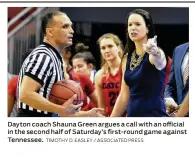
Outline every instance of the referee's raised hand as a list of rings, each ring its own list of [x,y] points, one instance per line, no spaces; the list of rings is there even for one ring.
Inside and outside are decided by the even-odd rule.
[[[81,107],[82,107],[83,103],[78,104],[74,105],[73,103],[76,99],[77,101],[77,96],[76,94],[73,96],[62,105],[62,110],[59,114],[60,117],[70,117],[74,116],[74,115],[77,111],[78,113]]]

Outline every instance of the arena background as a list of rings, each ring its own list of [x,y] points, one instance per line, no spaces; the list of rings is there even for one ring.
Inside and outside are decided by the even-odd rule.
[[[8,68],[8,72],[12,74],[17,75],[19,72],[22,63],[27,54],[34,48],[41,43],[42,37],[40,26],[41,22],[41,18],[48,12],[54,10],[60,10],[67,13],[73,23],[73,28],[75,32],[74,37],[72,49],[72,53],[75,53],[73,46],[78,42],[82,42],[89,46],[89,49],[93,54],[96,59],[97,63],[97,69],[101,68],[100,67],[100,55],[99,50],[97,44],[97,40],[102,34],[110,32],[110,33],[114,33],[119,36],[125,46],[126,40],[126,20],[128,13],[132,11],[135,7],[79,7],[72,7],[44,8],[40,8],[8,7],[8,62],[9,60]],[[189,8],[185,8],[179,7],[180,8],[162,7],[145,7],[144,9],[151,13],[154,20],[156,33],[158,37],[158,45],[164,50],[166,54],[172,57],[173,49],[178,45],[189,41]]]

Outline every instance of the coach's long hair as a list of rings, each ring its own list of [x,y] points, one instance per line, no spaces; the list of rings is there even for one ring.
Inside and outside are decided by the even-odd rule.
[[[128,19],[130,15],[134,14],[138,14],[143,17],[144,20],[147,28],[148,28],[148,31],[147,38],[151,38],[154,37],[155,33],[155,30],[152,17],[150,16],[152,15],[148,14],[150,13],[142,9],[136,9],[134,10],[128,14],[126,21],[126,42],[127,40],[125,47],[124,54],[122,58],[128,53],[132,53],[131,54],[133,53],[135,49],[135,45],[133,41],[130,39],[128,31]]]
[[[99,46],[99,50],[100,48],[100,44],[101,40],[105,39],[109,39],[113,40],[117,47],[118,45],[120,48],[118,54],[121,59],[123,55],[123,45],[121,41],[118,36],[112,33],[107,33],[103,35],[98,39],[98,40],[97,42]],[[103,71],[103,73],[106,73],[110,71],[110,69],[107,62],[106,61],[102,56],[101,54],[101,67]]]

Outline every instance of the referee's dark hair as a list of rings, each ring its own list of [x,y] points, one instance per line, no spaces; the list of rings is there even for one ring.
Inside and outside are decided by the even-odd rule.
[[[46,35],[46,29],[49,23],[50,24],[52,22],[53,16],[60,15],[61,14],[65,14],[66,16],[66,13],[59,11],[52,11],[54,12],[50,12],[45,15],[42,19],[41,27],[43,35]]]

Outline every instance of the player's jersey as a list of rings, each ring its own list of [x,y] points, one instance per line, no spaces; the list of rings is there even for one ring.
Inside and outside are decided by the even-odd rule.
[[[106,107],[106,109],[105,107],[106,116],[110,116],[110,115],[112,112],[113,108],[115,104],[115,102],[120,92],[122,79],[122,72],[121,67],[115,75],[110,74],[110,73],[103,75],[102,79],[101,84],[103,90],[103,94]]]
[[[13,77],[12,77],[8,84],[8,95],[9,95],[15,98],[15,101],[17,97],[16,94],[18,80],[19,79],[18,75]],[[17,115],[17,104],[15,103],[10,116],[12,117],[16,117]]]
[[[88,76],[84,74],[80,73],[75,73],[73,72],[71,76],[70,74],[70,77],[72,80],[77,82],[80,83],[81,88],[83,89],[84,94],[83,107],[82,105],[81,110],[86,111],[87,111],[94,107],[91,103],[89,103],[91,104],[87,103],[87,96],[88,96],[92,93],[94,92],[95,88],[94,84],[93,84]]]
[[[11,79],[10,80],[8,84],[8,94],[16,98],[16,92],[18,80],[18,76],[16,76]]]

